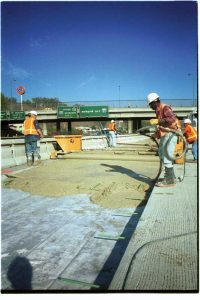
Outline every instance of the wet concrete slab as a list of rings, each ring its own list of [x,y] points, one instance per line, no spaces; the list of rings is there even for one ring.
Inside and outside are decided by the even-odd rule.
[[[2,282],[2,289],[5,290],[10,287],[10,282],[7,280],[6,275],[9,265],[14,258],[18,256],[25,256],[29,261],[33,269],[33,277],[32,284],[33,290],[45,290],[49,289],[62,290],[73,290],[90,289],[90,285],[94,282],[105,262],[109,256],[127,224],[128,220],[135,210],[135,208],[125,209],[106,209],[91,203],[89,199],[88,195],[79,195],[56,198],[33,196],[28,193],[13,189],[2,189]],[[72,283],[59,280],[58,277],[66,278],[76,281]],[[86,283],[81,285],[79,281]],[[98,236],[103,233],[104,237]],[[134,216],[137,218],[138,213]]]

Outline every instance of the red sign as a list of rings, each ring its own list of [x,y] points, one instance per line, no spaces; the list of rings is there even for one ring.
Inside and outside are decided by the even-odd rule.
[[[16,88],[16,92],[21,95],[25,93],[25,88],[23,86],[19,86]]]

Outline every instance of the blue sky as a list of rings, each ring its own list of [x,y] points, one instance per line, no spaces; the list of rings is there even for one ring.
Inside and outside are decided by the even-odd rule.
[[[12,2],[6,1],[1,3],[2,24],[2,92],[7,96],[11,96],[11,85],[13,97],[20,98],[16,93],[16,87],[21,84],[27,89],[23,99],[30,99],[34,97],[57,97],[60,101],[97,100],[126,100],[145,99],[147,94],[152,91],[159,93],[162,99],[193,98],[193,77],[194,79],[194,95],[196,99],[197,71],[197,3],[192,1],[175,1],[137,2],[133,1],[125,2],[78,2],[74,1],[70,2],[28,2]]]

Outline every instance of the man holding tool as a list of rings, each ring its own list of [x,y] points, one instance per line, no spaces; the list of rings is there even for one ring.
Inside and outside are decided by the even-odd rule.
[[[165,172],[163,181],[157,183],[156,186],[161,187],[170,187],[175,186],[175,177],[173,165],[173,157],[177,142],[177,135],[169,131],[176,131],[180,130],[178,124],[177,119],[171,107],[167,104],[161,103],[159,95],[156,93],[151,93],[147,96],[147,100],[149,107],[155,111],[157,119],[151,119],[150,122],[151,125],[158,125],[158,128],[155,134],[155,137],[160,140],[158,152],[159,156],[163,163],[165,168]]]

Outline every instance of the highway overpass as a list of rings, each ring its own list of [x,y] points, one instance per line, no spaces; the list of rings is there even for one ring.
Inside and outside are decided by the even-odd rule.
[[[108,118],[102,118],[105,119],[109,119],[124,120],[138,118],[145,119],[149,119],[155,117],[155,112],[149,108],[109,108],[109,111]],[[37,111],[38,113],[38,118],[36,119],[43,121],[61,120],[63,119],[58,119],[57,114],[57,110],[43,110],[41,111]],[[193,112],[197,110],[197,107],[173,107],[173,110],[178,117],[182,119],[186,117],[190,112]],[[75,118],[65,119],[65,121],[89,120],[89,119],[93,120],[97,120],[98,119],[93,117],[91,118],[81,118],[79,119]]]
[[[155,112],[149,108],[109,108],[109,111],[108,118],[102,117],[96,118],[92,117],[84,118],[76,119],[78,118],[72,119],[74,118],[66,119],[59,119],[57,116],[57,111],[38,111],[38,120],[45,121],[51,121],[53,120],[57,122],[57,129],[59,130],[60,126],[60,122],[65,121],[69,122],[68,123],[68,129],[70,132],[71,128],[71,123],[75,121],[84,121],[109,120],[111,119],[128,121],[128,133],[132,133],[138,129],[141,128],[141,121],[143,120],[147,120],[155,117]],[[177,116],[181,119],[184,119],[188,114],[197,110],[197,108],[195,107],[173,107],[173,110]],[[43,126],[44,131],[45,130],[45,126]]]
[[[141,120],[148,120],[155,117],[155,112],[149,108],[108,108],[108,116],[91,117],[93,116],[87,117],[69,117],[71,118],[61,117],[63,118],[58,117],[58,110],[45,110],[37,111],[38,115],[37,118],[43,128],[44,134],[46,130],[46,123],[52,122],[56,122],[57,127],[57,131],[59,131],[61,122],[68,122],[68,131],[71,131],[71,127],[73,122],[89,121],[107,121],[112,119],[128,121],[128,132],[131,133],[135,131],[139,128],[141,128]],[[197,107],[173,107],[173,110],[177,116],[181,120],[185,118],[189,114],[197,110]],[[2,125],[3,129],[7,124],[12,123],[19,123],[24,120],[1,120]],[[27,113],[29,112],[24,112]]]

